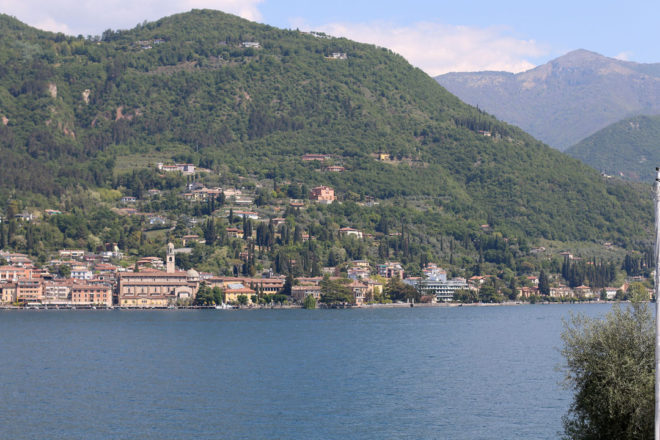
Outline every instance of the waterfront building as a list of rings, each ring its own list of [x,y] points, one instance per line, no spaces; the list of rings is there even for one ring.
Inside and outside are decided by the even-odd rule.
[[[279,293],[283,288],[285,280],[284,278],[261,278],[239,277],[211,277],[204,280],[204,281],[210,288],[219,287],[224,290],[228,289],[230,284],[240,284],[260,293],[261,294],[268,294],[270,295]]]
[[[438,302],[445,302],[452,301],[456,291],[468,289],[468,284],[465,278],[461,278],[459,277],[448,280],[446,278],[446,273],[442,270],[438,270],[434,276],[424,279],[421,278],[409,279],[403,281],[413,286],[423,295],[434,296]]]
[[[71,286],[71,304],[76,305],[83,305],[94,306],[99,305],[108,307],[112,306],[112,289],[111,285],[82,283],[76,283]]]
[[[45,304],[69,304],[71,296],[71,280],[67,279],[59,280],[44,281],[44,297],[42,301]]]
[[[351,289],[354,299],[354,303],[359,306],[363,305],[367,296],[369,290],[369,286],[367,284],[357,280],[352,280],[354,281],[347,286]]]
[[[242,295],[247,296],[247,304],[253,304],[252,297],[256,292],[252,289],[246,287],[241,283],[229,283],[224,291],[225,301],[227,303],[238,303],[239,301],[238,297]]]
[[[291,293],[294,300],[298,302],[302,302],[306,296],[313,296],[317,301],[320,300],[321,294],[321,287],[318,285],[299,285],[295,286],[292,286]]]
[[[27,303],[41,302],[43,298],[43,285],[41,279],[19,279],[16,283],[16,301]]]
[[[186,271],[176,271],[174,261],[174,248],[172,243],[168,243],[166,261],[166,272],[154,269],[145,269],[138,272],[124,272],[119,274],[118,289],[118,305],[122,307],[165,307],[182,300],[193,300],[199,287],[199,274],[193,269]]]
[[[11,304],[17,302],[16,293],[16,283],[2,283],[0,286],[0,303],[5,304]]]

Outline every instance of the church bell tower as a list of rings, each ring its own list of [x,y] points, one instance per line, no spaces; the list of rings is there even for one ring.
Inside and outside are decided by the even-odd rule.
[[[174,273],[175,271],[175,260],[174,247],[173,243],[169,242],[167,246],[166,265],[166,272],[169,273]]]

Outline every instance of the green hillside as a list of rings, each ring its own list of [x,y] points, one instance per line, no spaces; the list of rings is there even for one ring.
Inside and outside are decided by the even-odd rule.
[[[660,116],[638,116],[617,122],[601,130],[567,150],[566,153],[609,175],[617,176],[630,180],[651,183],[655,178],[655,167],[660,165]]]
[[[591,168],[544,145],[527,134],[459,101],[424,73],[386,49],[330,37],[273,28],[214,11],[194,10],[121,32],[107,30],[98,41],[36,31],[6,16],[0,16],[0,153],[4,159],[1,192],[53,204],[82,187],[119,188],[124,182],[121,177],[135,169],[173,160],[189,162],[221,174],[225,179],[242,178],[308,185],[326,184],[356,200],[404,198],[435,210],[433,221],[448,224],[462,219],[478,225],[487,222],[507,236],[526,236],[562,240],[608,240],[624,244],[644,238],[651,224],[650,198],[624,183],[607,181]],[[347,170],[340,173],[323,173],[319,164],[301,161],[304,153],[333,154],[333,161]],[[394,160],[381,162],[374,154],[387,152]]]

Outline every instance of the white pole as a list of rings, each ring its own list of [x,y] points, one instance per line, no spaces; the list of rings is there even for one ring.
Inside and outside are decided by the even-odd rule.
[[[656,339],[655,362],[655,422],[654,431],[655,440],[660,440],[660,168],[656,168],[657,175],[654,186],[655,197],[655,229],[656,235],[655,246],[655,250],[654,254],[656,263],[655,283],[654,283],[656,303]]]

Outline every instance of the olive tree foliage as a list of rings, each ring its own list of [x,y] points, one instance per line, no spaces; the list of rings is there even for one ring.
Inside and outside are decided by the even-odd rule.
[[[566,359],[562,369],[565,374],[565,386],[575,392],[574,399],[567,414],[563,418],[564,438],[585,440],[630,439],[640,440],[653,438],[654,418],[654,368],[655,322],[647,304],[640,301],[634,301],[630,306],[624,307],[617,305],[602,319],[589,318],[581,314],[574,315],[564,323],[562,356]]]

